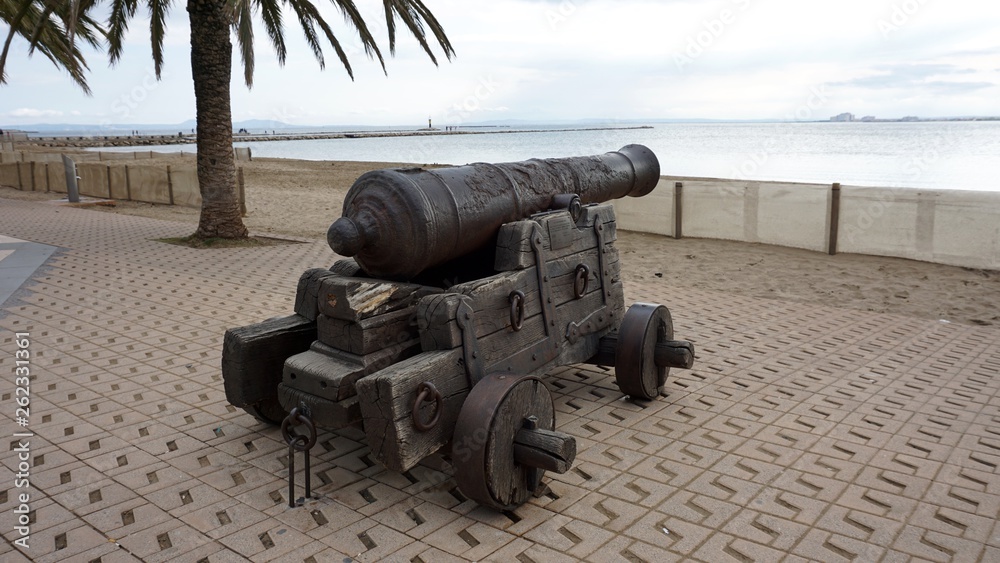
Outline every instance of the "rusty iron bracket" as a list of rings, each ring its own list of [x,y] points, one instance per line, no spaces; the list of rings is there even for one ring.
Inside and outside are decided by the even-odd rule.
[[[606,305],[592,312],[579,322],[570,322],[567,327],[566,337],[570,342],[575,344],[581,337],[598,331],[611,325],[611,320],[607,314]]]
[[[611,294],[610,284],[612,283],[605,254],[609,251],[605,245],[604,234],[604,224],[595,220],[594,229],[598,251],[598,273],[601,283],[602,306],[591,313],[579,322],[570,322],[567,327],[566,337],[570,342],[575,344],[581,337],[598,331],[611,326],[613,319],[608,313],[607,301]]]
[[[609,250],[605,244],[604,231],[604,224],[599,222],[599,220],[595,220],[594,228],[598,249],[598,274],[601,280],[602,292],[602,301],[606,306],[608,299],[611,295],[611,291],[610,286],[612,282],[606,256]]]
[[[468,379],[470,389],[485,376],[485,371],[483,359],[480,353],[475,332],[474,310],[464,298],[456,311],[456,321],[462,333],[463,358]]]
[[[548,268],[540,228],[536,222],[533,228],[531,239],[531,244],[535,258],[535,265],[537,274],[540,300],[546,338],[552,347],[558,347],[558,343],[553,336],[553,328],[556,323],[556,309],[549,281]]]
[[[310,451],[317,441],[317,431],[315,425],[309,415],[308,410],[303,406],[293,408],[286,418],[281,423],[281,433],[289,448],[288,453],[288,468],[289,490],[288,497],[289,507],[293,508],[304,503],[311,495],[311,484]],[[295,466],[294,459],[296,450],[304,453],[305,490],[304,497],[297,502],[295,498]],[[302,424],[306,427],[307,434],[303,435],[296,433],[292,427]]]

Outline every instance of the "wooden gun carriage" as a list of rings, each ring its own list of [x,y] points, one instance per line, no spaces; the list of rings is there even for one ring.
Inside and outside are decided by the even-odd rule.
[[[377,171],[361,176],[345,199],[344,216],[330,227],[330,247],[345,257],[331,268],[307,270],[299,280],[294,315],[226,331],[222,364],[227,399],[265,422],[289,424],[287,413],[306,414],[311,425],[333,429],[361,423],[374,458],[391,470],[407,471],[424,458],[448,446],[460,491],[479,503],[503,510],[520,504],[539,488],[544,471],[566,472],[577,452],[574,438],[556,430],[554,404],[540,376],[558,366],[583,362],[614,367],[619,388],[634,399],[652,400],[660,394],[670,367],[690,368],[695,354],[691,343],[674,340],[671,317],[665,306],[637,302],[626,310],[617,249],[615,216],[608,198],[645,195],[655,187],[660,171],[655,155],[644,147],[632,145],[606,155],[504,164],[480,164],[431,171],[411,169]]]

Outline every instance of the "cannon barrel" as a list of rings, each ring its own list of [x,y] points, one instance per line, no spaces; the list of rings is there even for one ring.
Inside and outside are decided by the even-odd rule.
[[[522,162],[494,164],[478,163],[455,167],[426,170],[420,168],[375,170],[362,175],[350,189],[344,201],[343,215],[330,226],[327,236],[330,247],[341,256],[352,256],[369,275],[386,278],[410,279],[426,269],[465,255],[495,241],[496,233],[504,223],[520,220],[550,208],[555,196],[576,193],[584,204],[606,201],[627,196],[640,197],[652,191],[659,180],[659,163],[652,151],[641,145],[628,145],[617,151],[595,156],[530,160]]]

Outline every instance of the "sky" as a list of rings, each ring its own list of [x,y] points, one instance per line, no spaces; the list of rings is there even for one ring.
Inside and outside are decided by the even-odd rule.
[[[424,0],[444,27],[458,55],[435,66],[412,38],[403,35],[390,59],[380,1],[356,0],[387,56],[387,76],[376,63],[367,59],[336,9],[321,0],[317,4],[348,50],[356,75],[353,83],[327,46],[327,68],[321,71],[290,16],[286,20],[289,60],[280,68],[258,21],[254,88],[246,89],[238,56],[234,54],[232,105],[234,121],[261,119],[297,125],[425,125],[429,116],[439,126],[486,122],[551,122],[571,120],[748,119],[822,120],[843,112],[887,118],[1000,115],[1000,3],[968,0],[728,0],[706,1],[662,0]],[[40,56],[29,58],[23,40],[15,39],[8,64],[8,84],[0,87],[0,126],[40,123],[109,124],[176,124],[194,118],[195,103],[190,71],[189,27],[183,1],[175,0],[168,20],[164,71],[160,82],[153,76],[147,20],[132,24],[121,63],[110,68],[105,53],[89,54],[91,95],[87,96],[61,71]]]

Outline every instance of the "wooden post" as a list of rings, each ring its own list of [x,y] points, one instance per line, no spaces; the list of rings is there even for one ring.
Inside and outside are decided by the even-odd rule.
[[[837,249],[839,222],[840,200],[840,183],[832,183],[832,191],[830,213],[830,221],[829,242],[828,255],[837,255]]]
[[[674,203],[675,214],[674,215],[675,226],[674,231],[674,239],[682,239],[682,213],[683,205],[682,207],[683,182],[675,182]]]
[[[171,174],[171,168],[169,164],[166,167],[168,188],[169,200],[170,205],[174,205],[174,197],[172,181]]]
[[[129,167],[125,164],[125,176],[126,188],[127,200],[131,201],[130,178]]]
[[[241,215],[245,217],[247,212],[246,208],[245,197],[245,188],[243,168],[239,166],[238,171],[238,194],[240,205]]]
[[[110,174],[111,165],[107,165],[106,175],[107,185],[107,199],[112,199],[111,172]]]

